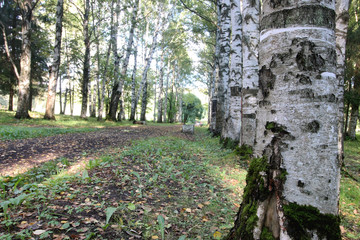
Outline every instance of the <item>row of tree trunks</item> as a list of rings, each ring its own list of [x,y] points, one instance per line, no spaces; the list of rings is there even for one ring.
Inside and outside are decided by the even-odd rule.
[[[263,1],[260,29],[259,62],[259,87],[257,115],[256,139],[253,145],[257,159],[252,160],[248,175],[242,203],[234,227],[225,239],[258,239],[271,236],[275,239],[341,239],[339,225],[338,204],[340,172],[338,154],[338,127],[339,105],[337,99],[338,89],[335,38],[335,5],[331,2],[310,2],[303,0],[293,4],[280,4],[270,1]],[[297,221],[297,217],[301,218],[301,226]],[[322,224],[319,219],[325,219],[326,223]]]

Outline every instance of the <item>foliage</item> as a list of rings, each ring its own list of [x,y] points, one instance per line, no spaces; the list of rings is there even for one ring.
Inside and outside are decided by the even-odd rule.
[[[194,123],[196,119],[201,119],[203,114],[204,109],[202,106],[200,99],[195,96],[194,94],[188,93],[184,95],[183,94],[182,102],[183,100],[182,107],[182,111],[183,117],[182,115],[183,124],[185,124],[188,122]]]

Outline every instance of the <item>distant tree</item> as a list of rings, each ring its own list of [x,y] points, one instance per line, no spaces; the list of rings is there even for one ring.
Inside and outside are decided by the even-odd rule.
[[[201,103],[200,99],[193,94],[190,93],[186,93],[182,98],[182,120],[183,124],[187,124],[185,123],[190,122],[194,123],[196,119],[201,119],[203,115],[204,109]]]
[[[53,55],[53,62],[51,67],[50,68],[48,94],[46,105],[46,109],[45,113],[44,118],[47,119],[55,120],[55,116],[54,111],[55,107],[56,91],[57,81],[59,70],[60,65],[61,47],[62,27],[63,9],[64,1],[62,0],[58,0],[57,6],[56,9],[56,30],[55,43]]]

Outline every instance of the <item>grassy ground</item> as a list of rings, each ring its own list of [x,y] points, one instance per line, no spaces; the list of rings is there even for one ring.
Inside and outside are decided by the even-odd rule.
[[[31,138],[51,136],[61,134],[80,132],[96,131],[96,130],[108,127],[127,126],[133,125],[132,122],[126,121],[119,122],[107,121],[102,121],[100,122],[95,118],[90,117],[85,120],[77,116],[60,115],[56,115],[56,121],[51,121],[43,119],[44,114],[34,112],[30,112],[31,119],[27,119],[19,120],[14,118],[15,112],[0,110],[0,140],[9,140]],[[160,125],[152,122],[147,122],[148,125]]]
[[[136,239],[141,235],[145,239],[221,239],[231,227],[241,199],[242,190],[245,185],[246,164],[239,164],[238,158],[231,150],[221,149],[218,138],[211,138],[205,128],[197,128],[194,141],[170,137],[162,137],[139,141],[124,149],[111,148],[106,155],[90,154],[79,157],[77,162],[64,158],[49,162],[18,176],[0,179],[0,239]],[[340,199],[340,214],[343,239],[360,239],[360,141],[346,141],[345,146],[345,166],[342,173]],[[69,131],[80,128],[115,127],[117,123],[98,123],[94,120],[80,121],[70,117],[59,116],[57,121],[48,122],[39,118],[19,122],[13,119],[11,114],[4,117],[4,113],[0,111],[0,126],[5,123],[12,126],[25,128],[29,126],[56,128],[69,128]]]

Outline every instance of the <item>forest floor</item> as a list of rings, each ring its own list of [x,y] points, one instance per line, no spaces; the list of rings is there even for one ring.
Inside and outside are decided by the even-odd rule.
[[[0,143],[0,223],[0,239],[188,239],[221,239],[231,228],[240,203],[246,175],[247,162],[240,162],[239,157],[232,151],[221,147],[218,138],[212,138],[205,128],[197,128],[194,136],[186,135],[180,132],[180,125],[159,124],[151,124],[147,126],[133,125],[127,122],[119,123],[106,122],[100,123],[91,118],[86,121],[65,116],[57,116],[58,121],[45,121],[38,117],[29,120],[17,121],[12,118],[12,113],[0,112]],[[340,209],[342,223],[341,228],[343,239],[360,239],[360,182],[360,142],[346,142],[346,152],[345,165],[341,182]]]

